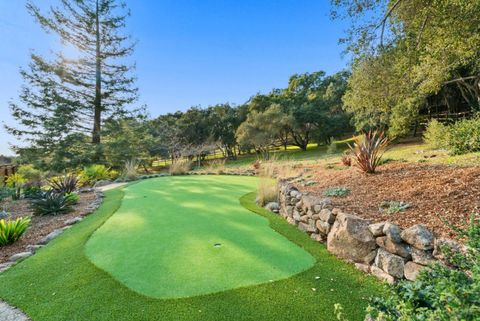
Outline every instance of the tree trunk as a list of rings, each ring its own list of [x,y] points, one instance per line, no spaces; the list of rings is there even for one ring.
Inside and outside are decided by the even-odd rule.
[[[95,89],[94,110],[94,120],[92,136],[92,144],[100,144],[101,140],[101,114],[102,110],[101,91],[101,62],[100,39],[100,32],[99,13],[99,9],[98,0],[96,2],[96,18],[95,22],[96,26],[96,85]]]

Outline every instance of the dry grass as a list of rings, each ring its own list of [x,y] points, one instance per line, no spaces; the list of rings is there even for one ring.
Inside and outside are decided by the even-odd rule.
[[[221,174],[225,173],[225,159],[217,159],[210,161],[204,165],[203,169],[202,170],[207,173],[214,173]]]
[[[264,177],[264,176],[259,178],[257,189],[257,202],[260,206],[264,206],[270,202],[276,202],[278,199],[278,185],[276,180],[269,177]]]
[[[192,166],[192,162],[190,160],[186,159],[177,159],[170,165],[169,170],[170,174],[173,175],[180,175],[185,174],[190,170]]]
[[[132,180],[136,179],[137,175],[138,162],[135,160],[134,159],[127,161],[125,164],[122,175],[123,177],[129,180]]]

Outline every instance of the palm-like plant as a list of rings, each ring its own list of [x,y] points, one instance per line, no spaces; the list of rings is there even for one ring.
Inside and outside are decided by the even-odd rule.
[[[79,180],[77,176],[73,174],[68,174],[61,177],[54,178],[49,180],[49,185],[54,192],[57,193],[65,195],[73,192],[76,190],[79,183]]]
[[[375,173],[376,168],[379,164],[389,142],[388,138],[387,138],[383,132],[375,131],[370,131],[362,136],[355,139],[353,146],[349,144],[355,164],[359,169],[366,173]]]
[[[0,220],[0,246],[3,246],[11,244],[17,241],[26,231],[30,225],[30,218],[19,218],[15,220],[11,220],[7,221],[3,219]]]

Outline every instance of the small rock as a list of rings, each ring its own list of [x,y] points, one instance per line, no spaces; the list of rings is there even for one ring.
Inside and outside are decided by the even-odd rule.
[[[0,264],[0,273],[1,273],[5,271],[15,264],[14,262],[8,262]]]
[[[0,211],[0,219],[5,219],[9,217],[11,215],[9,214],[8,213],[4,211]]]
[[[418,264],[411,261],[410,261],[406,263],[404,269],[404,275],[407,280],[413,281],[415,280],[422,269],[425,268],[423,265]]]
[[[265,210],[266,209],[272,212],[278,213],[278,212],[280,208],[278,203],[276,202],[270,202],[265,206]]]
[[[432,233],[423,225],[417,224],[403,231],[401,234],[402,239],[409,244],[418,249],[424,250],[428,250],[433,249],[434,245],[434,237]]]
[[[74,217],[74,218],[66,220],[63,222],[67,225],[72,225],[77,223],[83,220],[83,218],[81,217]]]
[[[40,245],[45,245],[58,236],[64,231],[60,229],[57,229],[55,230],[40,240],[37,244]]]
[[[328,209],[322,209],[319,214],[319,219],[323,221],[329,223],[327,224],[332,224],[335,222],[335,218],[336,216]]]
[[[396,243],[390,240],[388,237],[384,236],[385,237],[377,237],[376,240],[377,245],[385,249],[389,252],[400,256],[404,258],[409,259],[411,256],[411,249],[409,245],[405,243]]]
[[[320,234],[316,233],[313,233],[310,235],[311,239],[312,239],[318,242],[325,242],[326,238],[326,237]]]
[[[388,238],[394,242],[399,243],[401,243],[402,242],[401,233],[402,232],[398,225],[392,223],[386,222],[383,229],[383,234],[385,234]]]
[[[370,271],[371,274],[384,281],[390,284],[394,284],[395,282],[395,278],[381,269],[375,266],[371,266]]]
[[[15,262],[26,258],[31,256],[33,253],[29,251],[25,252],[23,252],[12,255],[9,259],[10,262]]]
[[[331,227],[331,225],[326,222],[325,222],[321,220],[317,220],[316,222],[316,226],[320,232],[326,235],[328,235],[330,231]]]
[[[430,249],[429,251],[417,249],[418,248],[412,248],[412,261],[419,264],[423,265],[427,265],[435,262],[435,261],[433,257],[432,252]]]
[[[36,253],[37,250],[43,247],[43,245],[29,245],[26,247],[27,251],[33,252],[31,253]]]
[[[292,216],[293,214],[293,206],[287,206],[286,208],[286,212],[288,216]]]
[[[391,253],[387,251],[382,248],[377,250],[377,255],[375,259],[375,266],[381,268],[382,270],[396,278],[403,278],[404,274],[404,259],[397,255]]]
[[[313,209],[316,214],[320,213],[323,207],[322,205],[317,205],[319,204],[315,205]]]
[[[366,273],[370,273],[370,265],[366,264],[358,263],[356,263],[354,264],[357,269]]]
[[[386,235],[383,233],[384,225],[385,227],[385,222],[380,222],[382,223],[377,223],[369,225],[369,227],[368,227],[371,233],[376,237]]]
[[[313,220],[311,220],[307,223],[301,222],[298,224],[298,228],[303,231],[306,232],[313,233],[317,233],[317,229]]]

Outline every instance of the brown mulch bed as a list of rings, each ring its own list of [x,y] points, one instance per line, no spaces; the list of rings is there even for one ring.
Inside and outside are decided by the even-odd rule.
[[[11,219],[22,217],[30,216],[32,220],[31,226],[23,236],[15,243],[4,247],[0,247],[0,263],[8,262],[8,258],[14,254],[26,251],[26,246],[35,244],[41,239],[50,233],[54,230],[65,226],[65,221],[78,216],[83,216],[88,213],[87,208],[89,206],[95,201],[95,192],[89,192],[87,193],[79,193],[80,199],[78,204],[74,206],[74,211],[66,214],[55,216],[48,215],[44,216],[33,216],[28,200],[8,201],[1,204],[2,208],[5,204],[7,212],[12,214]]]
[[[398,163],[391,163],[380,167],[377,174],[370,175],[364,174],[354,167],[343,170],[333,170],[313,166],[310,171],[314,176],[308,180],[314,180],[316,184],[309,187],[301,187],[300,189],[316,195],[322,195],[325,189],[338,186],[345,187],[351,191],[349,195],[343,198],[337,197],[332,197],[333,205],[348,213],[356,214],[373,222],[389,221],[397,224],[404,228],[417,224],[424,224],[438,236],[454,238],[455,234],[438,216],[442,217],[452,224],[459,226],[465,226],[465,222],[469,220],[471,213],[480,213],[480,167],[452,167],[440,165],[433,165]],[[401,201],[406,202],[412,206],[403,212],[388,214],[379,210],[379,206],[384,201]]]

